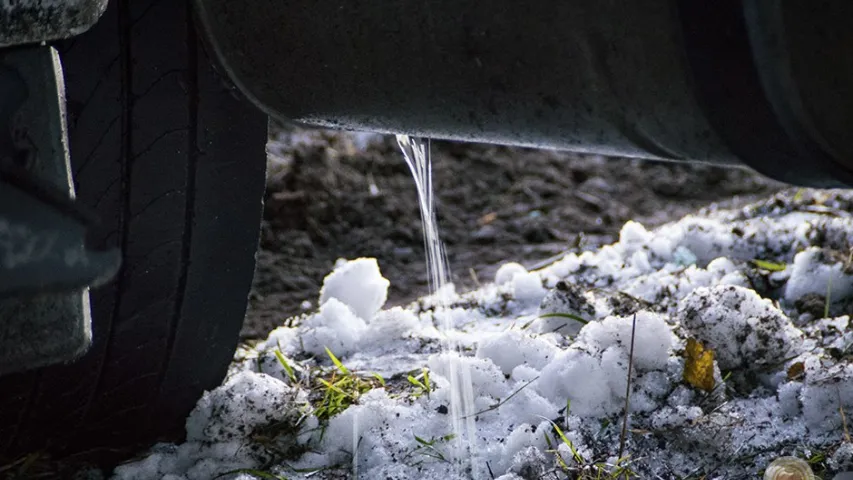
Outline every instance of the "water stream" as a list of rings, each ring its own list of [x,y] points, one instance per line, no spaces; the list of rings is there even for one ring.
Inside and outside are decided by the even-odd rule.
[[[450,401],[449,415],[455,449],[450,455],[463,470],[470,470],[469,476],[476,478],[476,461],[477,451],[474,417],[475,411],[473,390],[469,365],[462,361],[461,347],[446,334],[454,329],[450,316],[443,313],[441,309],[449,305],[450,287],[449,271],[443,244],[440,237],[436,217],[432,179],[432,169],[429,140],[400,135],[396,136],[398,143],[415,181],[419,201],[425,246],[430,294],[437,300],[438,305],[434,313],[439,329],[445,334],[442,349],[443,358],[447,361]]]

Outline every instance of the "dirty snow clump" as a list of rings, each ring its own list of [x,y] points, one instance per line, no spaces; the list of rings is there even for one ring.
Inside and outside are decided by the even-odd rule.
[[[679,319],[685,328],[696,338],[712,348],[715,352],[720,368],[725,370],[742,369],[750,370],[778,363],[795,354],[802,344],[803,334],[793,325],[785,314],[774,306],[770,300],[761,298],[755,291],[743,287],[731,285],[722,285],[709,288],[705,287],[697,288],[683,300],[679,314]]]
[[[186,425],[188,441],[217,441],[244,438],[250,435],[255,428],[284,420],[293,411],[292,404],[298,399],[298,392],[280,381],[266,374],[243,371],[233,377],[223,385],[212,391],[205,393],[189,416]]]
[[[248,371],[242,371],[231,378],[223,385],[203,395],[186,421],[186,442],[181,445],[158,444],[153,447],[151,455],[143,461],[121,465],[115,469],[115,478],[130,480],[143,480],[165,478],[180,480],[209,480],[226,471],[255,467],[268,459],[268,453],[251,443],[252,437],[271,425],[278,426],[278,448],[282,451],[302,451],[301,445],[307,438],[298,438],[299,426],[307,409],[307,394],[265,374]]]

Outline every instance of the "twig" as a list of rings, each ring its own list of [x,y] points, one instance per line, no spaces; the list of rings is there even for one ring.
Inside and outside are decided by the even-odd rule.
[[[564,323],[559,326],[551,330],[549,333],[553,333],[557,332],[564,327],[568,326],[568,323]]]
[[[630,347],[626,389],[626,396],[624,410],[624,415],[622,429],[620,435],[619,453],[617,458],[622,458],[624,450],[627,433],[630,398],[632,378],[633,359],[636,328],[636,312],[633,316],[632,325],[631,340]]]
[[[823,318],[829,318],[830,310],[831,297],[832,287],[832,277],[831,273],[827,280],[827,288],[826,293],[824,310],[824,314]]]
[[[470,268],[469,269],[469,273],[473,282],[476,287],[476,288],[480,288],[481,284],[478,278],[478,276],[474,268],[472,267]]]
[[[839,411],[841,418],[842,422],[843,432],[844,438],[847,443],[851,443],[851,436],[848,429],[847,421],[846,416],[844,411],[842,399],[840,394],[840,390],[836,385],[836,391],[839,403]]]
[[[469,415],[460,418],[465,419],[477,416],[484,413],[495,410],[507,402],[511,399],[517,394],[532,383],[541,377],[537,376],[526,383],[506,398],[491,406],[487,408]]]

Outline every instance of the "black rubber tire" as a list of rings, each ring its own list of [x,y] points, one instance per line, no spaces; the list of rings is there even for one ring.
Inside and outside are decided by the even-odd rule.
[[[65,70],[72,166],[79,201],[96,209],[105,224],[94,240],[123,250],[123,268],[112,283],[91,292],[94,342],[87,355],[74,363],[0,378],[0,455],[8,458],[28,452],[47,451],[60,456],[88,452],[87,458],[111,462],[134,446],[160,439],[178,439],[183,433],[184,419],[204,390],[216,387],[223,378],[238,341],[254,269],[262,209],[267,117],[236,94],[214,70],[198,39],[189,2],[181,0],[112,0],[102,20],[90,31],[59,46]]]

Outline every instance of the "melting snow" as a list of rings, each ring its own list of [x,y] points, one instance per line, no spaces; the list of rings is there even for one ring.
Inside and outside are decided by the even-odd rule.
[[[820,453],[827,459],[817,465],[832,472],[853,468],[853,453],[841,411],[853,412],[853,336],[847,315],[853,303],[853,259],[851,253],[853,193],[803,191],[783,194],[739,210],[710,209],[651,231],[632,221],[624,226],[618,242],[593,252],[569,253],[545,268],[531,272],[511,262],[498,269],[495,281],[476,291],[452,295],[452,306],[441,310],[429,296],[407,307],[382,310],[389,284],[372,258],[339,263],[325,281],[317,310],[306,313],[293,328],[276,328],[265,342],[239,352],[226,383],[203,397],[187,420],[187,441],[181,445],[157,444],[146,459],[116,468],[114,479],[209,479],[230,471],[224,478],[247,480],[261,471],[292,479],[358,478],[440,480],[473,478],[506,480],[575,478],[580,471],[618,463],[633,322],[636,318],[628,434],[622,463],[643,478],[755,478],[773,458],[787,454],[809,459]],[[477,430],[476,449],[464,451],[449,434],[447,370],[452,362],[467,364],[473,387]],[[350,407],[322,421],[314,414],[326,391],[318,379],[341,378],[324,349],[328,348],[369,386]],[[692,336],[714,351],[717,387],[709,393],[684,383],[684,344]],[[447,334],[463,346],[464,357],[440,352],[443,336],[436,326],[446,317],[457,329]],[[755,258],[787,266],[775,273],[756,267]],[[383,376],[383,387],[371,372]],[[287,372],[275,354],[286,360]]]

